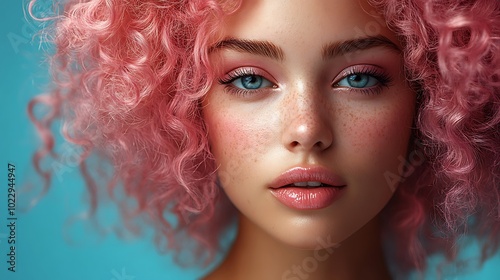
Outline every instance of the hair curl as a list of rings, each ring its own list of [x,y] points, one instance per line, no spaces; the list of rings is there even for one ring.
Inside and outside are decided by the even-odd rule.
[[[225,16],[238,8],[239,4],[212,0],[169,1],[163,0],[90,0],[84,1],[70,0],[65,5],[63,14],[55,18],[53,28],[55,52],[52,56],[53,89],[50,93],[34,98],[29,106],[31,116],[45,144],[34,156],[34,166],[44,177],[48,189],[51,173],[41,169],[41,160],[49,155],[56,156],[50,126],[56,119],[63,118],[63,134],[67,140],[84,148],[80,168],[91,195],[91,213],[98,207],[98,191],[104,187],[112,196],[117,185],[122,185],[126,196],[137,201],[135,212],[123,205],[122,212],[126,221],[134,216],[147,213],[157,231],[156,239],[159,244],[166,237],[168,248],[180,251],[188,238],[197,242],[195,246],[189,246],[199,257],[201,252],[207,252],[208,260],[220,248],[219,237],[231,222],[235,213],[224,194],[218,191],[216,183],[216,167],[210,151],[199,102],[211,85],[213,77],[207,53]],[[394,249],[401,258],[395,258],[401,267],[424,269],[426,257],[436,251],[447,252],[451,259],[455,256],[454,241],[466,230],[489,242],[483,253],[485,258],[498,250],[500,234],[500,93],[500,2],[495,0],[461,1],[425,0],[372,0],[372,4],[383,12],[389,26],[399,35],[404,47],[405,65],[409,80],[418,87],[420,98],[415,137],[427,160],[399,187],[394,198],[383,214],[389,218],[390,234],[395,236],[398,243]],[[102,187],[94,180],[87,163],[92,153],[113,164],[114,176],[105,180]],[[39,102],[53,109],[42,118],[35,118],[34,108]],[[164,213],[172,213],[178,222],[171,221]]]
[[[87,166],[88,157],[93,153],[112,163],[114,175],[104,187],[112,196],[117,185],[122,184],[125,195],[136,199],[137,209],[130,211],[130,205],[122,204],[122,213],[127,218],[147,212],[157,230],[156,240],[160,243],[165,236],[170,249],[181,250],[184,238],[189,237],[201,244],[195,254],[200,257],[204,252],[215,253],[221,232],[230,221],[231,213],[227,209],[224,197],[219,195],[215,180],[215,165],[209,150],[206,131],[199,109],[199,101],[209,88],[212,74],[208,63],[207,52],[211,39],[215,38],[222,17],[237,6],[220,5],[220,1],[104,0],[79,1],[71,0],[63,8],[64,14],[56,18],[53,28],[55,52],[52,58],[52,70],[55,88],[50,94],[36,98],[30,104],[30,114],[46,144],[34,157],[35,166],[46,179],[46,190],[50,181],[50,172],[40,170],[40,161],[47,154],[53,154],[54,141],[49,129],[55,118],[63,117],[63,133],[67,141],[82,146],[84,151],[80,168],[91,196],[91,214],[95,213],[99,198],[97,194],[101,186],[96,183]],[[33,109],[38,102],[46,104],[53,109],[44,119],[35,119]],[[174,213],[177,225],[163,213]],[[36,2],[30,2],[31,10]]]
[[[483,260],[498,250],[500,235],[500,42],[500,2],[485,0],[474,1],[412,0],[373,0],[371,4],[383,11],[388,24],[400,37],[404,46],[404,59],[409,81],[417,84],[421,100],[417,118],[418,137],[422,144],[427,160],[407,183],[401,185],[391,205],[392,225],[397,242],[398,252],[407,267],[425,268],[425,257],[436,251],[445,252],[451,260],[458,252],[456,241],[464,232],[476,236],[483,242]],[[409,254],[400,249],[408,248]]]

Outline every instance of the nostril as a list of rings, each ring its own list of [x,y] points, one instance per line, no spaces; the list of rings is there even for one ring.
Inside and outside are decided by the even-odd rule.
[[[324,144],[322,141],[317,141],[319,142],[316,142],[314,146],[316,146],[318,148],[322,149],[326,148],[325,142]]]
[[[307,149],[322,150],[327,149],[329,145],[328,145],[322,141],[318,141],[312,145],[307,145],[307,143],[302,143],[299,141],[293,141],[289,143],[289,148],[292,149],[297,149],[301,147],[302,148]]]

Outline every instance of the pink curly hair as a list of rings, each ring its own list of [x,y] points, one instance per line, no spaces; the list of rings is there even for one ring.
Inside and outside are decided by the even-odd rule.
[[[427,160],[407,183],[402,184],[387,211],[391,218],[391,228],[397,240],[396,248],[408,248],[409,254],[401,249],[397,250],[406,267],[424,269],[425,258],[433,252],[442,251],[452,260],[458,252],[455,241],[464,233],[475,235],[483,244],[483,260],[497,251],[500,238],[500,59],[500,2],[484,0],[476,1],[373,0],[372,4],[382,10],[389,26],[399,35],[404,46],[405,65],[410,82],[416,85],[420,100],[417,118],[417,134],[423,146]]]
[[[214,81],[207,53],[225,16],[238,8],[239,4],[212,0],[168,1],[70,0],[63,8],[64,14],[55,18],[52,32],[56,49],[52,57],[54,91],[34,99],[29,106],[31,116],[45,144],[34,156],[35,169],[46,179],[45,192],[49,188],[51,174],[41,168],[41,160],[49,155],[56,157],[50,126],[56,119],[63,118],[63,132],[67,140],[84,148],[80,168],[91,195],[91,213],[97,210],[99,188],[105,188],[112,196],[117,186],[122,185],[126,196],[135,199],[137,207],[132,211],[129,204],[121,204],[125,222],[146,212],[157,231],[156,240],[160,246],[166,237],[168,249],[179,251],[185,248],[187,239],[197,244],[187,246],[198,256],[204,255],[206,265],[221,246],[220,237],[234,220],[236,212],[216,184],[216,167],[209,147],[199,102]],[[394,260],[403,271],[414,268],[424,270],[426,257],[435,252],[444,252],[452,259],[456,256],[455,241],[465,230],[485,241],[484,259],[497,251],[500,237],[500,94],[500,2],[496,0],[462,1],[374,0],[372,4],[383,12],[388,25],[399,35],[403,44],[408,79],[418,92],[419,105],[414,136],[419,145],[414,145],[426,158],[397,190],[395,196],[384,212],[388,225],[388,235],[396,238],[397,244],[387,250],[394,251]],[[103,186],[98,185],[87,163],[93,153],[111,163],[115,174],[104,180]],[[42,118],[35,118],[34,107],[41,102],[53,110]],[[165,213],[174,214],[176,222],[167,217]],[[36,1],[29,3],[32,10]]]

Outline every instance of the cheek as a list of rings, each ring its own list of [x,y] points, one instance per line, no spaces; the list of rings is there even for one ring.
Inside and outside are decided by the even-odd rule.
[[[354,154],[380,153],[396,149],[380,149],[385,146],[392,146],[397,143],[405,142],[409,134],[412,123],[412,117],[410,112],[396,108],[388,108],[365,110],[356,110],[353,108],[356,112],[349,112],[344,119],[342,133],[345,136],[343,144],[349,144],[353,150]]]
[[[394,186],[387,183],[386,176],[388,172],[397,174],[399,166],[404,162],[410,138],[414,112],[412,100],[406,99],[395,103],[391,106],[387,106],[376,109],[362,110],[356,111],[355,117],[349,117],[350,129],[344,130],[347,136],[344,140],[347,164],[352,170],[356,170],[357,177],[356,180],[372,185],[380,185],[389,186],[389,190],[394,190]]]
[[[382,155],[400,150],[401,146],[406,146],[412,121],[412,117],[405,112],[404,111],[392,109],[381,110],[373,112],[358,120],[356,127],[358,128],[354,142],[358,147],[365,149],[374,155],[382,156]]]
[[[263,127],[259,125],[255,118],[249,116],[247,117],[236,110],[221,109],[224,107],[222,103],[221,106],[208,107],[204,114],[205,121],[208,128],[211,150],[219,167],[218,172],[219,181],[224,188],[234,187],[236,183],[246,179],[252,175],[252,163],[257,162],[260,157],[265,153],[265,139],[269,139],[268,131]]]

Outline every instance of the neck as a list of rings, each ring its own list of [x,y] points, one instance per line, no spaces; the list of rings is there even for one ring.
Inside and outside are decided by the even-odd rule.
[[[328,240],[318,246],[319,250],[304,250],[291,247],[273,238],[242,215],[241,214],[237,237],[231,249],[223,263],[205,279],[209,280],[216,279],[273,279],[296,280],[306,279],[311,280],[334,279],[391,279],[385,263],[380,237],[379,220],[375,218],[339,246],[327,247]]]

